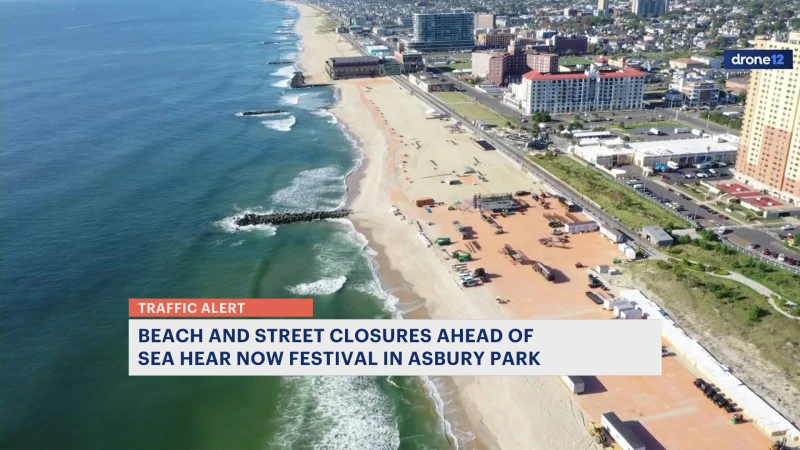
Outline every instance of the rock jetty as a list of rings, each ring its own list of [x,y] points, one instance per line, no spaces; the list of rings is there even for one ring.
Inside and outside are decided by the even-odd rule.
[[[305,77],[301,71],[296,71],[293,76],[290,82],[290,87],[295,89],[304,88],[322,87],[326,86],[330,86],[330,84],[324,83],[309,84],[305,82]]]
[[[291,60],[279,60],[277,61],[273,61],[266,63],[269,65],[287,65],[292,64],[295,62]]]
[[[278,110],[250,110],[242,112],[241,113],[242,116],[255,116],[262,115],[281,114],[285,113],[288,111],[276,109]]]
[[[354,212],[350,208],[330,211],[318,211],[294,213],[258,214],[249,213],[236,220],[236,225],[240,227],[245,226],[269,224],[274,224],[279,225],[300,222],[310,222],[327,219],[346,217]]]

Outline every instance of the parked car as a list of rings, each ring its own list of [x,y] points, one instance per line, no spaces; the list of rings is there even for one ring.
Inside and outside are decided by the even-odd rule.
[[[770,256],[770,251],[768,249],[765,249],[760,253],[765,256]]]
[[[759,248],[760,246],[760,245],[755,243],[751,243],[749,246],[749,247],[751,250],[755,250]]]
[[[786,225],[781,226],[781,230],[794,230],[795,227],[794,226],[790,224],[786,224]]]

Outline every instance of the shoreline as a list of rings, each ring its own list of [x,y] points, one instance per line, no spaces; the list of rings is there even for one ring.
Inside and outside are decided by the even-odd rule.
[[[394,311],[391,311],[396,319],[431,319],[423,302],[413,291],[400,272],[392,268],[384,246],[377,241],[371,228],[352,218],[350,220],[356,232],[362,234],[367,241],[367,245],[375,254],[368,257],[368,262],[380,290],[394,299]],[[415,377],[421,388],[432,401],[441,420],[442,431],[453,450],[465,449],[478,450],[486,448],[470,430],[455,429],[445,410],[448,405],[457,411],[463,409],[457,391],[457,384],[449,377]],[[344,94],[339,86],[334,84],[334,101],[329,110],[337,120],[337,125],[350,142],[356,155],[356,166],[345,175],[345,199],[340,207],[353,208],[358,202],[361,195],[362,183],[366,178],[367,171],[374,162],[368,157],[366,149],[356,133],[349,129],[345,121],[336,113]],[[299,16],[293,32],[300,37],[298,58],[294,64],[297,70],[306,71],[309,63],[303,64],[303,56],[307,54],[303,41],[307,39],[306,35],[300,31],[304,11],[325,14],[321,10],[311,5],[287,1],[286,4],[296,8]],[[445,392],[457,392],[450,398],[443,398],[436,382],[444,387]],[[461,443],[456,433],[472,437]],[[315,80],[319,77],[319,72],[310,72],[309,78]]]

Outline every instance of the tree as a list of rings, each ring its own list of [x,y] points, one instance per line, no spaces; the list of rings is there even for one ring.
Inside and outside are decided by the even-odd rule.
[[[752,305],[748,310],[748,321],[752,323],[758,322],[770,312],[758,305]]]
[[[793,244],[796,246],[800,246],[800,233],[793,235]]]

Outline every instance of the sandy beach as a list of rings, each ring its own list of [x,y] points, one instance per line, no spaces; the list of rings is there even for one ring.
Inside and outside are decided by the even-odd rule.
[[[410,317],[425,316],[436,319],[486,319],[509,318],[508,309],[496,303],[488,289],[465,289],[459,286],[434,248],[423,245],[414,221],[426,223],[431,219],[421,216],[424,210],[413,207],[410,199],[429,196],[445,202],[468,198],[474,193],[487,192],[487,187],[467,181],[455,192],[442,182],[437,171],[446,174],[471,165],[492,180],[491,190],[501,192],[532,186],[533,181],[497,153],[487,154],[466,136],[451,133],[443,121],[425,119],[426,106],[388,79],[336,82],[341,94],[341,101],[332,111],[358,140],[366,156],[352,207],[359,212],[353,219],[356,228],[367,236],[371,246],[379,252],[380,276],[385,288],[400,300],[398,308]],[[590,449],[596,447],[585,430],[587,421],[559,379],[552,377],[457,377],[436,382],[445,401],[444,416],[454,429],[476,437],[459,448],[489,449],[514,448]],[[357,55],[346,42],[334,34],[316,32],[321,19],[318,11],[304,4],[297,4],[301,15],[296,30],[302,37],[303,52],[299,60],[303,70],[316,80],[323,79],[324,59],[334,55]],[[429,236],[442,230],[435,224],[425,226]],[[404,214],[399,217],[388,213],[393,206]]]

